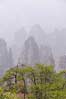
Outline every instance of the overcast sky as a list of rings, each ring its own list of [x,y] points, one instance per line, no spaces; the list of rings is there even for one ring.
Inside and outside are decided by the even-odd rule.
[[[14,32],[16,31],[23,26],[25,26],[28,30],[32,25],[36,24],[40,24],[45,30],[49,29],[47,30],[51,30],[55,28],[61,28],[65,27],[66,29],[66,4],[65,0],[0,0],[0,37],[1,37],[5,38],[8,42],[12,42],[11,41],[13,38]]]

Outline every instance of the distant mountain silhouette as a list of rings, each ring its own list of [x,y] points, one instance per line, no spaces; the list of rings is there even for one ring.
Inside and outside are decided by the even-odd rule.
[[[32,65],[38,64],[42,64],[53,65],[54,67],[55,63],[52,52],[51,48],[50,48],[46,46],[45,47],[41,46],[39,49],[39,47],[34,38],[34,37],[31,36],[25,41],[23,50],[21,54],[21,63],[24,64],[34,66]]]
[[[40,63],[43,64],[51,65],[55,66],[55,61],[52,53],[52,49],[48,46],[40,46]]]
[[[11,68],[12,63],[11,59],[11,55],[9,55],[9,53],[8,49],[7,44],[4,39],[1,39],[0,37],[0,67],[1,65],[0,70],[0,75],[2,75],[6,69],[7,70],[10,66]],[[11,62],[10,63],[10,61],[11,61]]]
[[[31,35],[25,42],[24,45],[23,51],[21,55],[22,57],[21,58],[22,64],[31,65],[32,66],[39,63],[39,48],[35,40]]]
[[[13,53],[15,57],[14,58],[16,61],[17,59],[16,63],[17,63],[21,53],[22,51],[22,54],[24,50],[26,54],[27,52],[28,54],[27,48],[28,49],[33,52],[34,45],[33,45],[35,41],[36,44],[35,45],[39,46],[37,47],[36,47],[38,51],[37,54],[38,52],[41,58],[38,59],[40,59],[40,63],[45,63],[54,65],[52,64],[56,64],[57,67],[58,63],[57,62],[60,56],[64,56],[66,53],[66,29],[59,30],[57,29],[51,33],[50,34],[46,34],[39,24],[34,24],[36,25],[32,26],[31,31],[30,29],[29,34],[27,37],[27,33],[24,28],[23,28],[17,32],[15,34],[15,43],[13,47],[12,46],[13,50]],[[26,48],[26,44],[27,44],[28,46],[29,44],[30,39],[29,41],[30,36],[33,40],[34,38],[34,42],[33,41],[32,45],[30,45],[32,48],[31,50],[29,46],[29,49],[28,47]],[[24,55],[27,57],[28,55]],[[23,63],[27,63],[29,62],[25,62]],[[25,41],[27,43],[25,44]],[[31,53],[30,51],[29,55],[30,54]],[[23,56],[22,59],[24,56],[23,54]],[[40,46],[40,50],[39,48]],[[31,41],[32,43],[32,40]],[[23,60],[24,62],[24,59]]]
[[[27,36],[27,33],[24,27],[21,28],[21,29],[16,32],[15,31],[14,41],[14,45],[13,43],[12,47],[14,58],[15,64],[18,63],[18,59],[22,50],[22,48]]]
[[[45,45],[46,43],[46,34],[42,28],[39,24],[35,24],[31,29],[29,35],[33,36],[38,44],[42,44]]]
[[[52,33],[48,35],[50,36],[46,38],[48,38],[48,42],[51,47],[53,51],[53,53],[56,59],[58,57],[59,59],[59,57],[64,55],[65,53],[66,55],[66,29],[59,30],[57,29]]]

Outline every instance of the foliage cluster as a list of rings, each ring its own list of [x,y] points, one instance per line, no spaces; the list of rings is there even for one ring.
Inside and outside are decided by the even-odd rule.
[[[1,85],[0,92],[0,97],[1,97],[0,99],[18,99],[17,96],[18,93],[22,93],[23,95],[23,99],[26,99],[26,97],[29,99],[66,99],[66,71],[60,71],[58,74],[55,70],[54,72],[54,67],[52,66],[47,66],[39,64],[33,67],[29,66],[21,67],[17,66],[8,70],[5,74],[0,80],[0,87]]]

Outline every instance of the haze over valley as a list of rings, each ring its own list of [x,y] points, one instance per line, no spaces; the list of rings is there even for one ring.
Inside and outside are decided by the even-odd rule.
[[[65,11],[66,7],[66,3],[65,0],[61,1],[63,0],[41,0],[41,3],[40,0],[18,0],[1,0],[0,3],[0,63],[2,71],[4,72],[4,71],[12,66],[14,66],[19,63],[23,64],[32,65],[39,63],[40,64],[45,64],[54,65],[58,71],[60,69],[63,67],[66,68],[65,66],[66,64],[65,60],[66,56],[66,15]],[[59,66],[62,62],[64,65]],[[61,61],[62,59],[63,61],[63,62]]]

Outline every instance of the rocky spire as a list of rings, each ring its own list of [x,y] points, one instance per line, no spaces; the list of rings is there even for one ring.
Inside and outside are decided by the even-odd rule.
[[[0,62],[1,70],[0,75],[3,74],[4,71],[8,68],[9,64],[8,59],[9,58],[8,55],[9,57],[8,52],[7,43],[4,41],[6,40],[0,39]]]
[[[31,65],[33,65],[38,64],[40,59],[39,58],[39,48],[36,42],[35,41],[35,40],[32,36],[30,37],[26,40],[24,44],[24,48],[22,54],[21,53],[22,59],[21,57],[22,61],[22,64]]]

